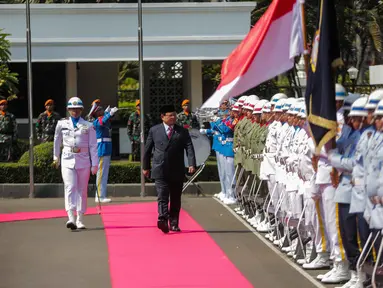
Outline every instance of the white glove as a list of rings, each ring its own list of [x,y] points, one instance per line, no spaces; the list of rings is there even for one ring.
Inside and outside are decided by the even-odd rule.
[[[105,112],[110,112],[111,108],[110,109],[110,104],[105,110]]]
[[[119,108],[115,107],[111,109],[110,114],[112,116],[119,110],[117,109]]]
[[[93,166],[92,165],[91,170],[92,175],[96,175],[97,174],[98,166]]]
[[[207,129],[201,129],[198,131],[202,134],[207,134]]]

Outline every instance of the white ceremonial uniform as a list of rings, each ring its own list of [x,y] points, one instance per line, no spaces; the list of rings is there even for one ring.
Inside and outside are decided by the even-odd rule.
[[[323,229],[323,224],[319,222],[319,221],[316,209],[316,202],[312,198],[316,191],[315,179],[316,175],[312,165],[312,158],[314,153],[315,147],[312,139],[304,128],[300,129],[306,134],[302,136],[302,143],[300,147],[300,151],[298,161],[298,170],[299,176],[301,180],[299,187],[299,194],[303,195],[305,206],[305,222],[306,226],[311,226],[313,229],[315,234],[313,238],[315,241],[316,252],[326,251],[323,246],[324,244],[322,236],[321,229]]]
[[[268,179],[268,187],[269,193],[272,193],[275,183],[276,166],[275,157],[277,149],[277,139],[278,133],[282,126],[281,121],[273,121],[268,128],[268,132],[264,149],[264,157],[262,163],[262,170],[263,174],[267,175]]]
[[[275,170],[276,172],[275,176],[276,186],[277,184],[276,190],[272,198],[275,206],[278,201],[281,196],[282,196],[284,189],[284,183],[286,175],[286,171],[285,170],[284,165],[281,165],[279,156],[282,149],[283,141],[284,141],[288,131],[290,127],[286,121],[279,130],[279,132],[277,136],[277,140],[276,159],[276,166]]]
[[[292,180],[292,173],[288,171],[288,167],[286,165],[286,161],[292,153],[292,147],[294,139],[295,127],[289,125],[286,131],[285,136],[281,144],[281,148],[279,154],[279,160],[280,158],[282,168],[284,171],[285,177],[279,182],[282,184],[282,188],[280,197],[283,197],[282,203],[281,207],[282,211],[289,212],[292,210],[291,195],[287,189]]]
[[[87,208],[87,201],[88,183],[90,175],[90,167],[98,166],[97,143],[95,130],[92,123],[86,121],[82,118],[79,119],[75,128],[71,117],[58,121],[55,132],[54,141],[54,160],[60,159],[61,144],[63,144],[61,159],[61,168],[65,191],[65,207],[66,211],[75,211],[84,214]]]
[[[366,191],[368,199],[371,197],[378,196],[382,197],[383,195],[383,133],[376,131],[372,137],[372,142],[370,148],[367,158],[369,159],[367,167],[365,167],[366,181]],[[381,204],[377,204],[374,209],[369,209],[367,208],[373,204],[369,204],[366,208],[369,218],[370,229],[383,229],[383,207]],[[371,202],[367,199],[367,203]],[[371,155],[374,157],[368,157]]]

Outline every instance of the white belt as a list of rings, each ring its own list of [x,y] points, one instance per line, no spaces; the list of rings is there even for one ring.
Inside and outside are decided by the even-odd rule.
[[[352,181],[351,180],[353,186],[359,186],[364,185],[364,178],[353,178]]]
[[[99,138],[98,140],[97,138],[97,143],[106,142],[110,142],[113,140],[110,138]]]
[[[226,141],[229,142],[233,142],[234,139],[232,138],[226,138]]]
[[[89,148],[87,147],[76,147],[64,146],[63,150],[64,152],[77,153],[85,153],[89,152]]]

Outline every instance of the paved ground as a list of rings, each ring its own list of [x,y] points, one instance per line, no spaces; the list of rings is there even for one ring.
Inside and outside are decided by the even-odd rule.
[[[86,216],[87,230],[73,233],[68,232],[64,224],[67,219],[58,219],[42,220],[7,223],[0,223],[0,288],[46,287],[65,288],[69,286],[73,288],[81,287],[104,288],[111,288],[108,264],[107,246],[100,216]],[[183,200],[183,207],[211,236],[236,266],[256,288],[279,287],[317,287],[307,279],[277,254],[267,246],[224,207],[212,198],[189,197]],[[7,213],[19,211],[36,211],[54,209],[63,209],[63,199],[0,199],[0,213]],[[142,198],[115,198],[112,205],[141,201],[155,201],[154,197]],[[89,206],[94,206],[94,202],[89,198]]]

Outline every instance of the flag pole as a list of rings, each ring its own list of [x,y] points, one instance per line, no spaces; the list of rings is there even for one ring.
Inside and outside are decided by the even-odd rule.
[[[143,58],[143,40],[142,17],[142,1],[138,0],[138,47],[139,69],[139,85],[140,107],[141,111],[140,116],[140,147],[141,177],[141,191],[140,196],[145,198],[145,177],[143,174],[144,146],[144,129],[145,125],[144,112],[145,108],[144,107],[144,98],[143,91],[144,87]]]
[[[306,77],[308,77],[309,58],[307,40],[306,22],[305,11],[305,7],[304,0],[301,0],[301,9],[302,29],[303,39],[304,51],[304,55],[305,69]]]
[[[28,106],[29,114],[28,112],[29,124],[29,130],[30,135],[29,140],[29,172],[30,184],[29,197],[32,198],[34,197],[34,159],[33,146],[34,134],[33,119],[32,84],[32,67],[31,40],[30,9],[30,5],[29,0],[26,0],[26,23],[27,57],[27,74],[28,82],[27,80],[28,86]]]

